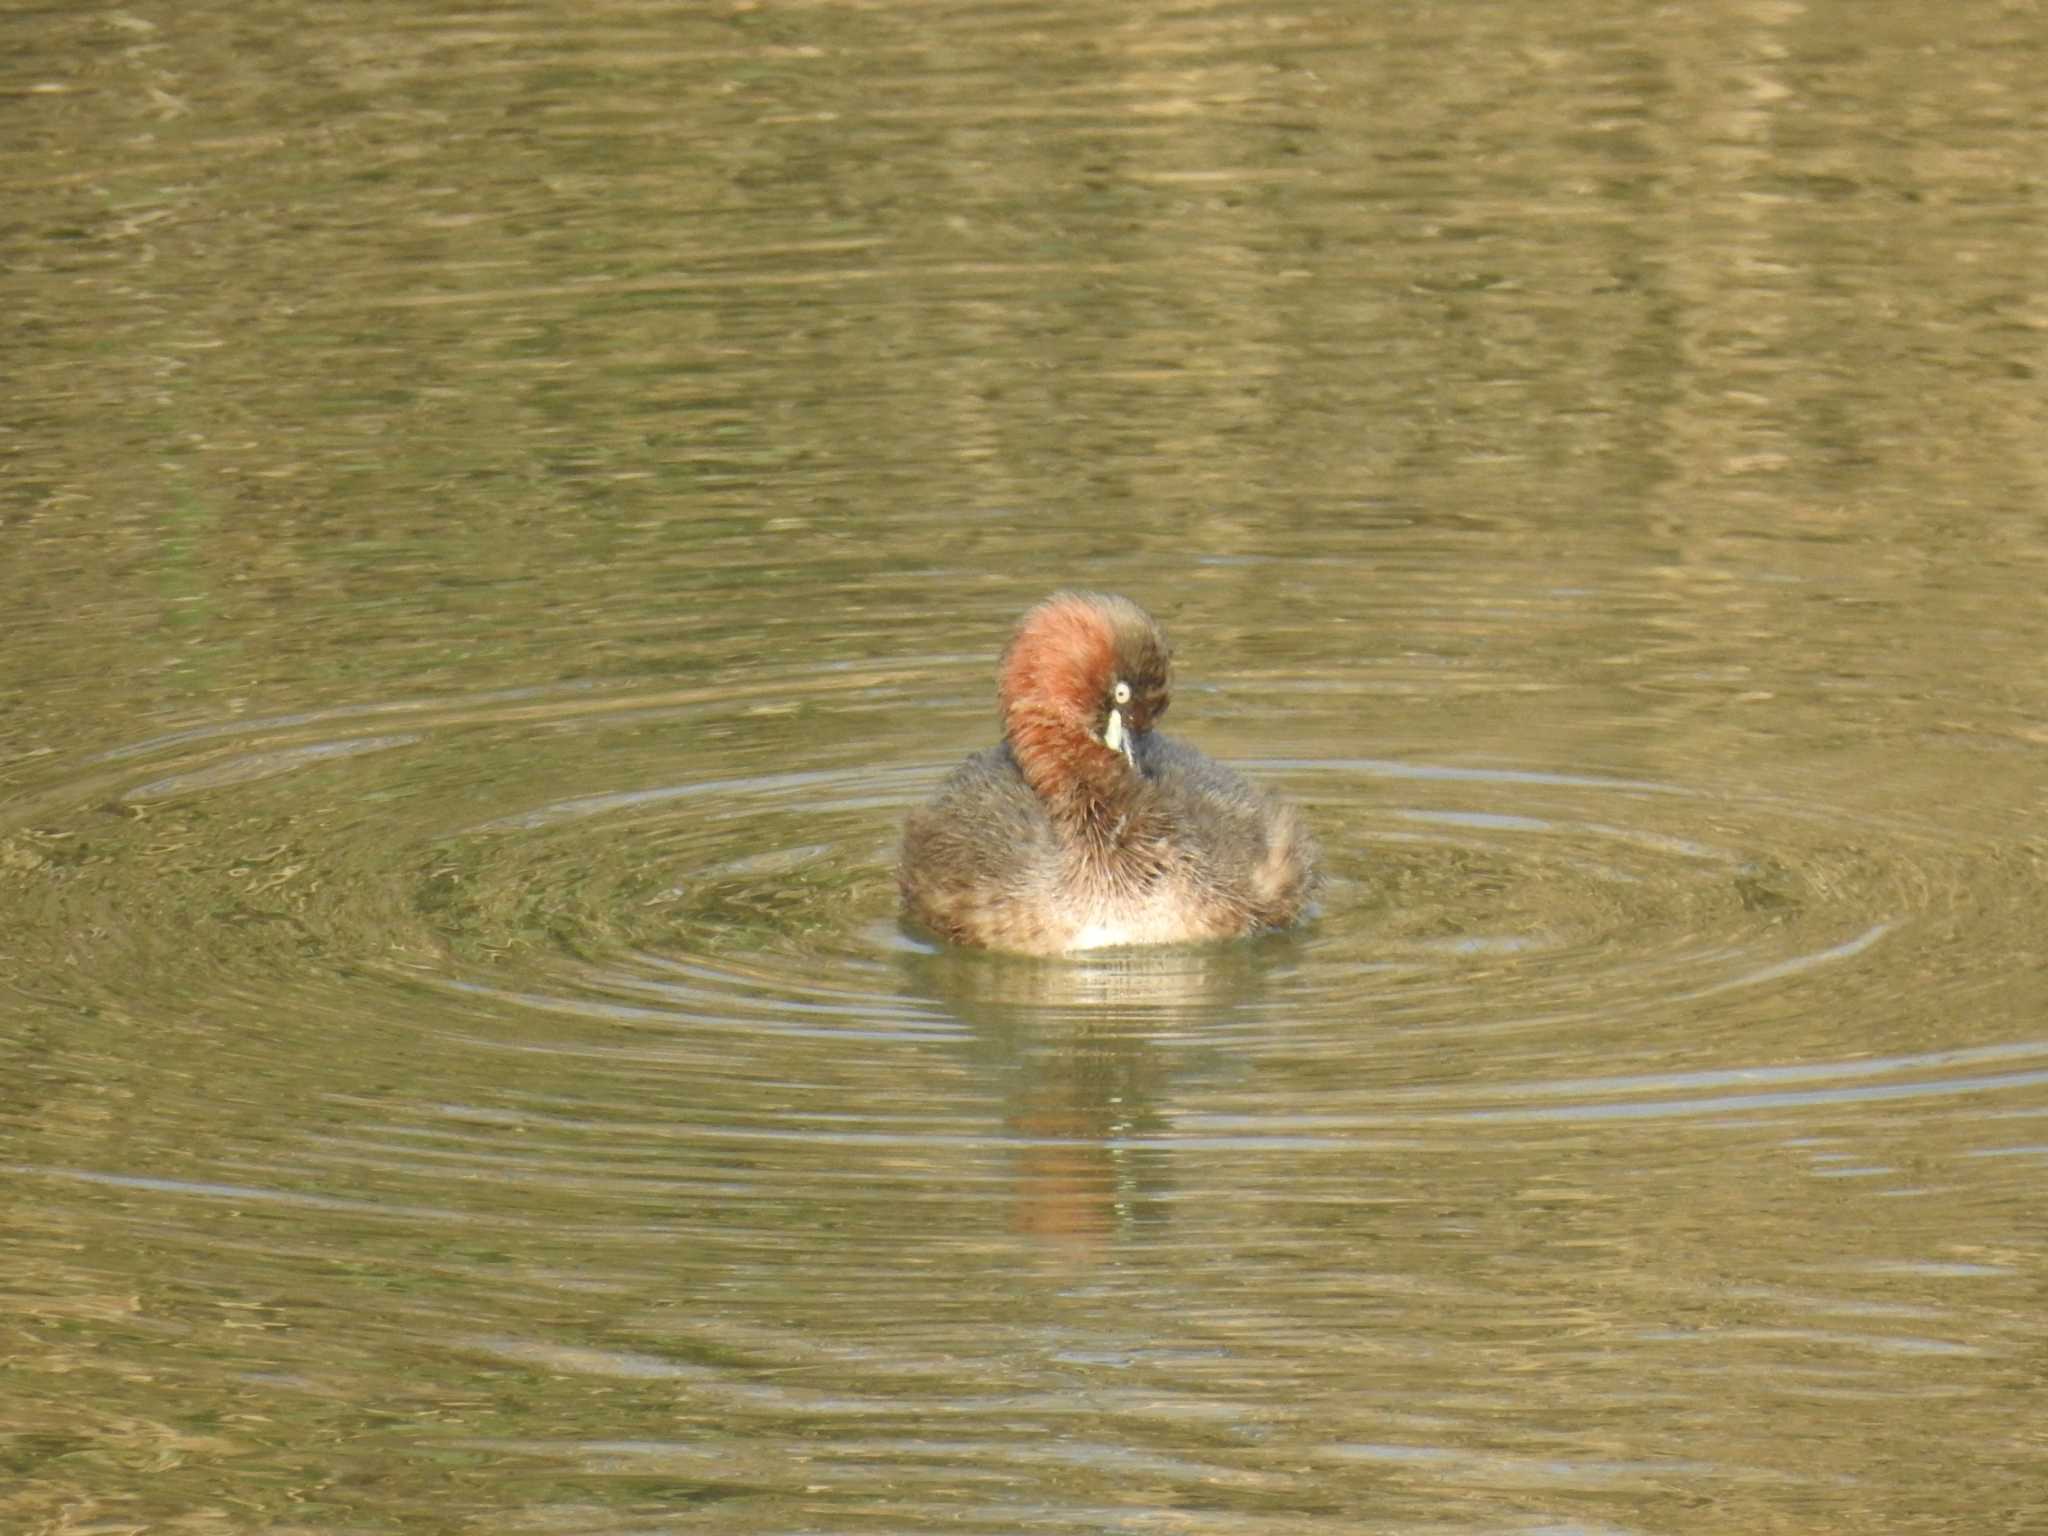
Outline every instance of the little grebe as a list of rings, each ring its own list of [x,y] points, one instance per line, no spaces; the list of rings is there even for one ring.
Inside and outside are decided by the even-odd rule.
[[[1152,730],[1169,703],[1170,651],[1164,636],[1147,613],[1123,597],[1063,591],[1025,613],[998,666],[998,696],[1005,741],[968,758],[907,822],[898,876],[907,912],[935,932],[960,943],[1034,954],[1234,937],[1296,921],[1317,891],[1316,845],[1292,809],[1271,799],[1230,769]]]

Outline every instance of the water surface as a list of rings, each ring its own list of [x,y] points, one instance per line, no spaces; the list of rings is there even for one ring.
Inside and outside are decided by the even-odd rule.
[[[1986,3],[1919,17],[1834,4],[1500,7],[497,6],[31,9],[2,20],[0,425],[0,1187],[7,1203],[0,1524],[28,1531],[1059,1532],[2021,1530],[2048,1525],[2039,1365],[2047,1342],[2048,970],[2039,936],[2048,769],[2042,156],[2048,69],[2038,17]],[[898,927],[890,866],[901,814],[993,731],[992,660],[1017,612],[1067,583],[1127,592],[1160,614],[1179,648],[1173,729],[1301,802],[1328,852],[1332,889],[1313,927],[1239,946],[1029,963],[946,951]]]

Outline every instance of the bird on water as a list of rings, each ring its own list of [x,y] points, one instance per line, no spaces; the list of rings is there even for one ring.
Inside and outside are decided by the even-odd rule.
[[[1154,729],[1171,696],[1171,650],[1156,621],[1126,597],[1061,591],[1025,612],[997,667],[1003,742],[968,757],[906,824],[898,875],[906,913],[954,943],[1042,956],[1124,945],[1175,944],[1229,938],[1296,923],[1312,903],[1320,884],[1316,844],[1296,812],[1235,772]]]

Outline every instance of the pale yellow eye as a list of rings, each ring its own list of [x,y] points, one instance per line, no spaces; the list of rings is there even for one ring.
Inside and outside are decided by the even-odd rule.
[[[1128,683],[1119,680],[1114,684],[1113,693],[1113,701],[1118,705],[1128,704],[1132,696],[1132,691]]]

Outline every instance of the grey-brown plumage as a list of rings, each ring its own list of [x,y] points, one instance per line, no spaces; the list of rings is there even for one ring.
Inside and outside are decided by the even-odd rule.
[[[1207,941],[1290,924],[1302,915],[1318,888],[1315,844],[1294,812],[1209,758],[1152,730],[1170,700],[1170,651],[1156,624],[1127,598],[1061,592],[1026,613],[1000,663],[998,691],[1006,739],[968,758],[906,825],[899,875],[906,912],[933,931],[961,943],[1040,955],[1116,945]]]

